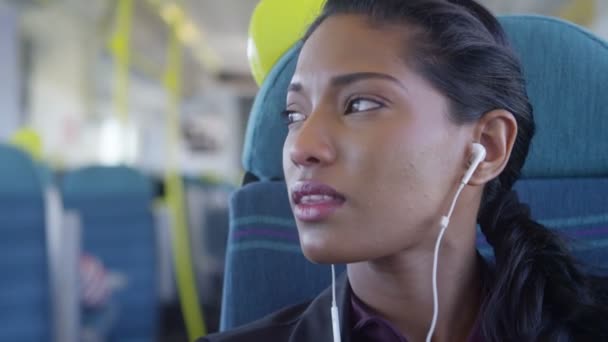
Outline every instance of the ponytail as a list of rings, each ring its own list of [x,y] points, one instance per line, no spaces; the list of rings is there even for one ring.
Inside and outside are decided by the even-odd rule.
[[[482,333],[490,341],[599,341],[601,336],[608,337],[608,329],[604,320],[608,317],[608,309],[601,302],[607,303],[596,287],[597,279],[586,276],[579,264],[574,260],[560,236],[531,219],[528,206],[520,203],[516,191],[499,191],[494,194],[494,199],[482,208],[478,221],[487,240],[494,250],[495,262],[492,285],[482,308]]]

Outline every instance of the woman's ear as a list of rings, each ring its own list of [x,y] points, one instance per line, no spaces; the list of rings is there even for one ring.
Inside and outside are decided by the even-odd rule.
[[[486,157],[479,165],[470,180],[468,184],[473,185],[482,185],[497,177],[501,173],[508,163],[517,134],[517,123],[513,114],[505,110],[500,109],[491,111],[487,113],[475,124],[474,133],[474,138],[486,148]]]

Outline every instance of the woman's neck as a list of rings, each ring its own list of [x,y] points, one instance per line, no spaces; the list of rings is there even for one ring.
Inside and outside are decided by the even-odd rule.
[[[378,314],[395,325],[410,342],[424,341],[431,322],[433,311],[432,274],[433,253],[428,251],[405,251],[399,254],[371,261],[349,264],[347,269],[350,284],[355,295]],[[480,262],[476,252],[474,239],[465,239],[461,236],[453,239],[447,233],[440,252],[438,272],[439,314],[433,341],[466,341],[476,322],[481,300]]]

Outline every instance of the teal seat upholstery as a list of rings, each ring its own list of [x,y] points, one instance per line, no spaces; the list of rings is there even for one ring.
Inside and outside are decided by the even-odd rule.
[[[79,213],[82,229],[82,250],[100,259],[109,270],[124,276],[126,282],[124,287],[117,290],[113,299],[117,312],[108,341],[154,341],[157,337],[159,329],[159,315],[160,309],[157,242],[152,210],[152,184],[149,179],[135,170],[127,167],[109,167],[93,166],[69,172],[64,176],[61,187],[65,207]]]
[[[0,145],[0,320],[0,341],[13,341],[34,342],[48,340],[53,334],[51,283],[50,279],[46,230],[45,208],[43,186],[38,176],[36,167],[32,160],[22,152],[12,147]]]
[[[596,269],[608,268],[608,133],[608,97],[605,90],[608,85],[608,44],[582,28],[554,18],[535,16],[508,16],[499,18],[514,48],[520,55],[538,129],[523,171],[523,178],[515,185],[521,199],[530,204],[534,218],[563,234],[581,260]],[[234,194],[232,201],[226,276],[223,298],[222,329],[229,329],[253,320],[277,309],[315,296],[322,285],[330,282],[328,266],[308,264],[299,250],[295,225],[288,206],[282,170],[282,147],[287,131],[280,118],[280,112],[284,109],[287,87],[295,69],[300,46],[296,45],[283,56],[268,76],[255,101],[247,128],[243,159],[244,168],[256,182],[246,185]],[[489,255],[491,251],[480,235],[478,246],[482,253]]]

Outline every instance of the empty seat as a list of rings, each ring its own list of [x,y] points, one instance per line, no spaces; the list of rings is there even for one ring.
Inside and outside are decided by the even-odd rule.
[[[124,288],[117,289],[114,298],[118,314],[110,336],[110,341],[152,341],[156,339],[159,322],[159,289],[157,244],[152,208],[152,188],[150,180],[133,169],[125,167],[90,167],[67,173],[64,177],[61,187],[66,208],[72,209],[79,213],[82,229],[82,250],[100,259],[109,270],[123,276],[125,280]]]
[[[34,164],[26,154],[14,148],[0,145],[0,208],[0,323],[0,341],[15,341],[34,342],[48,340],[53,336],[52,323],[51,290],[47,247],[46,242],[44,192]]]

